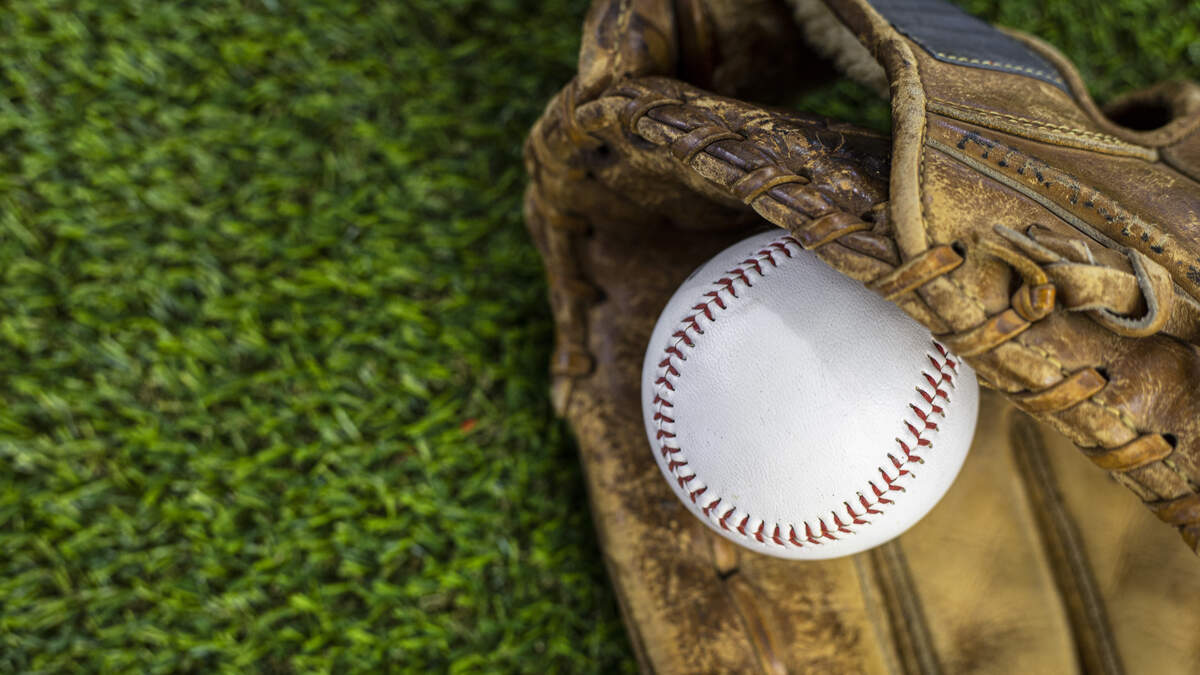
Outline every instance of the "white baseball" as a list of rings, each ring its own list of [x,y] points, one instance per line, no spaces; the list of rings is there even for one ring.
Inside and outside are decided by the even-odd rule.
[[[693,513],[721,535],[756,551],[785,558],[822,559],[858,553],[897,537],[927,514],[950,487],[961,467],[973,437],[978,409],[978,388],[973,370],[932,338],[930,332],[885,299],[829,267],[777,229],[748,238],[717,255],[689,276],[665,307],[649,343],[642,376],[643,414],[653,454],[676,494]]]

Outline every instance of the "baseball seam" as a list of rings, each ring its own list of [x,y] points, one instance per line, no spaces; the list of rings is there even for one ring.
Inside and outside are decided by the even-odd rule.
[[[727,532],[762,543],[791,548],[821,545],[855,533],[851,526],[865,526],[871,522],[865,517],[883,515],[882,507],[894,504],[895,492],[904,492],[899,479],[916,477],[910,465],[925,463],[919,453],[933,446],[929,435],[939,430],[933,416],[945,417],[958,366],[943,345],[933,340],[934,353],[926,354],[934,372],[920,371],[925,381],[915,387],[917,397],[907,404],[917,423],[902,415],[904,430],[896,440],[899,449],[885,453],[887,461],[877,467],[880,477],[867,480],[865,488],[824,515],[794,523],[770,523],[747,512],[721,496],[711,494],[707,485],[689,467],[685,452],[675,441],[673,395],[687,357],[686,350],[693,350],[704,332],[701,317],[714,324],[718,314],[738,299],[738,283],[750,289],[752,276],[765,280],[764,266],[779,267],[776,257],[793,258],[792,246],[797,251],[804,250],[792,236],[783,236],[769,244],[712,283],[713,288],[702,295],[703,299],[691,308],[693,313],[681,320],[658,364],[653,403],[656,439],[667,470],[708,520]],[[739,510],[743,516],[735,522],[731,519]]]

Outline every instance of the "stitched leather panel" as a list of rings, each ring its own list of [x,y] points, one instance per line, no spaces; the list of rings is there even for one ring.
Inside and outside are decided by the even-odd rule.
[[[872,0],[870,4],[899,31],[919,45],[935,58],[941,61],[967,67],[1014,73],[1038,79],[1066,90],[1061,74],[1053,65],[1021,44],[982,21],[941,0]]]

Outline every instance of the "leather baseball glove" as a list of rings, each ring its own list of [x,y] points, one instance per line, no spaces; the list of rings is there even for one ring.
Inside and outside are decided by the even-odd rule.
[[[1050,672],[1195,671],[1200,664],[1200,618],[1188,605],[1200,587],[1191,550],[1200,547],[1200,89],[1189,82],[1155,86],[1098,110],[1073,66],[1053,48],[1026,34],[995,29],[939,1],[598,0],[586,19],[578,76],[553,99],[527,142],[527,223],[546,261],[558,341],[552,365],[555,404],[577,433],[602,547],[641,664],[646,671],[744,672]],[[765,227],[781,227],[828,264],[892,300],[974,367],[985,391],[975,445],[955,487],[927,518],[894,543],[846,559],[796,564],[745,552],[712,535],[679,505],[660,475],[642,433],[638,390],[642,356],[658,310],[691,269],[732,242]],[[849,76],[891,96],[892,137],[749,101],[790,96],[827,74],[814,50]],[[1103,472],[1067,455],[1072,443]],[[1187,547],[1179,546],[1155,517],[1179,531]],[[1113,481],[1133,492],[1148,509],[1120,494]]]

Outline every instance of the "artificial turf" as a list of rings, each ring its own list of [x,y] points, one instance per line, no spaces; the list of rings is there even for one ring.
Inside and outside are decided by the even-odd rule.
[[[572,73],[585,0],[412,0],[405,2],[233,0],[181,3],[15,0],[0,9],[0,538],[0,672],[609,672],[633,669],[633,661],[597,551],[570,434],[549,409],[545,369],[552,340],[542,269],[520,219],[520,141],[548,98]],[[1101,99],[1159,79],[1200,76],[1200,7],[1177,1],[966,3],[979,16],[1033,31],[1069,53]],[[803,97],[806,108],[878,126],[886,123],[886,106],[840,83]]]

